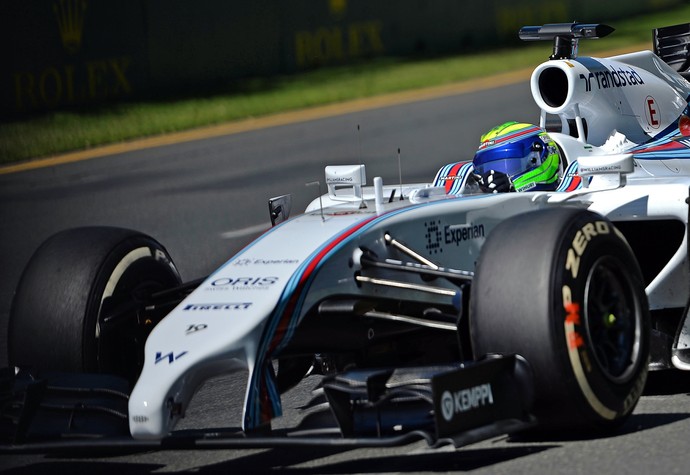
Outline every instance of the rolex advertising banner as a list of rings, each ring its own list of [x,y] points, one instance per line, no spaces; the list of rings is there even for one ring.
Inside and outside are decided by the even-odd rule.
[[[145,2],[147,9],[147,43],[152,93],[158,95],[173,92],[189,93],[202,92],[219,88],[230,80],[252,76],[268,77],[285,71],[282,59],[284,55],[283,30],[285,24],[281,15],[282,9],[291,9],[292,1],[262,0],[239,1],[235,0],[150,0]]]
[[[10,115],[50,109],[92,105],[133,97],[147,88],[148,65],[144,19],[141,0],[104,1],[100,0],[47,0],[13,1],[5,0],[0,7],[0,16],[4,63],[0,75],[1,111]]]
[[[0,72],[0,117],[12,117],[57,109],[89,108],[106,103],[128,100],[168,98],[186,94],[203,95],[219,90],[236,79],[287,74],[320,67],[345,64],[381,56],[427,56],[479,51],[490,47],[516,43],[519,26],[571,21],[600,22],[678,5],[683,0],[560,0],[490,0],[483,2],[452,0],[49,0],[5,0],[0,3],[0,34],[3,62]]]

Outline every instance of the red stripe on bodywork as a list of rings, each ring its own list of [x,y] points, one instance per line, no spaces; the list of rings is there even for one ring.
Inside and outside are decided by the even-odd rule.
[[[266,353],[262,359],[269,362],[276,349],[284,339],[291,321],[297,308],[297,304],[308,282],[310,277],[323,258],[339,244],[379,216],[372,216],[347,230],[332,240],[312,258],[305,268],[281,316]],[[263,381],[263,374],[259,383],[259,410],[260,418],[262,423],[269,421],[275,416],[268,391],[267,383]],[[265,371],[271,371],[274,369],[266,367],[262,372],[265,376]]]
[[[379,216],[374,216],[359,223],[335,238],[330,242],[309,262],[301,276],[299,282],[296,287],[285,308],[270,344],[269,349],[269,354],[272,354],[275,349],[283,339],[289,325],[292,315],[296,308],[299,299],[307,282],[317,266],[329,252],[339,244],[363,227]]]
[[[565,191],[568,192],[576,190],[580,186],[582,179],[580,176],[573,176],[570,183],[568,186]]]
[[[456,177],[458,172],[465,162],[462,162],[454,165],[446,176],[451,176]],[[446,179],[445,182],[445,189],[446,193],[450,193],[450,191],[455,181],[456,180],[450,179]]]
[[[676,150],[686,148],[684,145],[679,143],[675,141],[672,141],[665,144],[660,145],[648,148],[635,152],[635,154],[642,154],[652,152],[662,151],[669,150]]]

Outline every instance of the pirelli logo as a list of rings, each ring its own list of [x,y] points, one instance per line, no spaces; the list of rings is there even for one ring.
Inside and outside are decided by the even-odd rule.
[[[585,224],[576,234],[568,251],[565,264],[566,270],[570,271],[573,278],[577,278],[579,271],[581,257],[584,253],[590,241],[596,236],[610,233],[611,229],[609,225],[606,221],[595,221],[597,222]]]

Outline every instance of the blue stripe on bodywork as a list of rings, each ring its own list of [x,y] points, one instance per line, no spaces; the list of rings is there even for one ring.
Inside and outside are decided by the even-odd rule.
[[[257,427],[266,421],[262,420],[262,389],[268,396],[268,401],[263,401],[271,405],[271,416],[276,417],[282,414],[280,396],[276,386],[271,360],[280,353],[290,341],[299,323],[299,317],[309,289],[318,272],[329,257],[338,251],[365,232],[385,220],[404,212],[439,203],[423,203],[410,207],[394,210],[376,217],[363,225],[356,223],[341,232],[335,237],[321,245],[300,265],[288,282],[282,293],[276,308],[269,317],[258,349],[254,372],[250,378],[245,410],[244,426],[245,430]],[[269,348],[295,289],[297,288],[307,269],[311,264],[332,242],[350,231],[357,226],[362,226],[324,254],[309,275],[290,315],[287,329],[283,338],[272,353]]]

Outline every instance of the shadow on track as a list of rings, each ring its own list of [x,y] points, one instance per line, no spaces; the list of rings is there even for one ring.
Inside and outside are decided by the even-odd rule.
[[[671,370],[653,371],[649,373],[647,384],[645,388],[644,395],[649,395],[653,396],[662,395],[681,394],[683,393],[690,394],[690,372],[675,370]]]
[[[360,457],[352,455],[343,455],[346,460],[320,461],[317,465],[315,461],[347,452],[347,450],[301,448],[297,449],[276,449],[255,453],[233,460],[180,471],[172,470],[168,473],[187,474],[205,474],[228,473],[257,474],[278,471],[285,473],[316,474],[354,474],[361,473],[370,474],[396,472],[408,473],[462,471],[469,471],[516,459],[557,447],[557,445],[529,445],[529,446],[450,451],[444,450],[414,453],[407,455],[380,455],[382,451],[377,451],[375,455]],[[45,461],[11,469],[2,473],[9,475],[51,475],[55,473],[114,475],[130,474],[135,475],[150,473],[163,469],[163,465],[152,463],[128,463],[101,461],[65,461]],[[194,457],[202,461],[197,451]],[[303,464],[315,465],[309,467]]]

